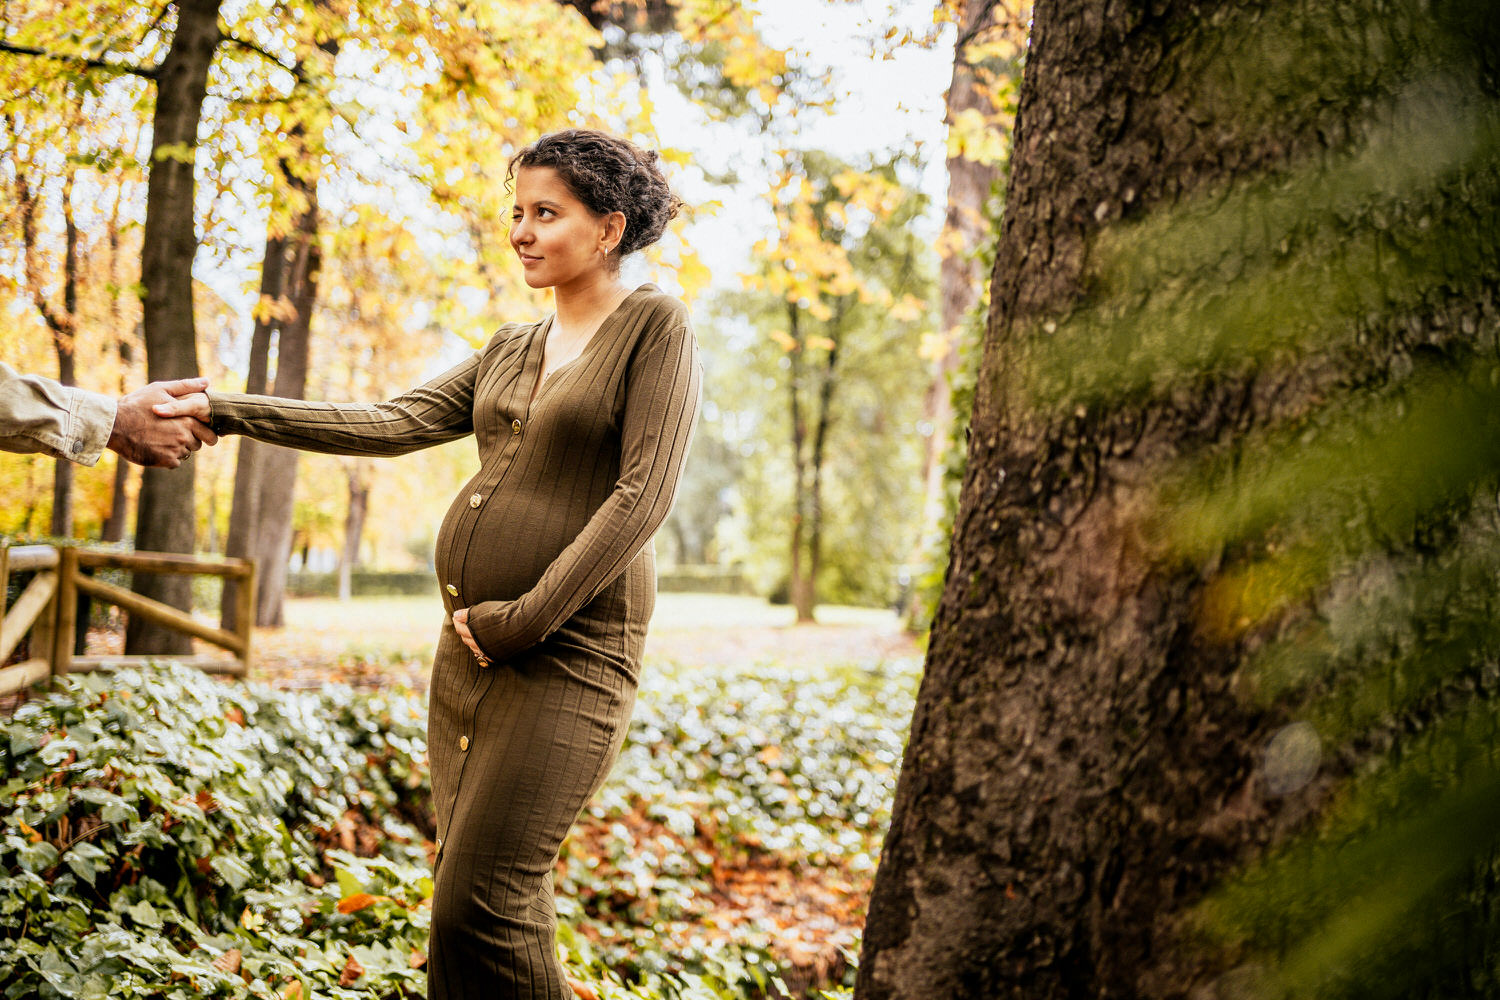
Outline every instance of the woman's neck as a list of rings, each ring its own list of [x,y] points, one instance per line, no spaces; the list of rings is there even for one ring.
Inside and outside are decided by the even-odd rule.
[[[628,290],[620,280],[618,274],[601,270],[594,274],[554,288],[555,312],[555,324],[566,331],[573,332],[592,328],[611,311]]]

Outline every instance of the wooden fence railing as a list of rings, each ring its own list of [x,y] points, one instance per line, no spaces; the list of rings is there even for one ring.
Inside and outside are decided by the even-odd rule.
[[[57,674],[114,667],[169,658],[209,671],[245,676],[251,657],[251,629],[254,618],[255,563],[239,559],[214,560],[179,554],[93,550],[75,547],[29,546],[13,547],[0,543],[0,658],[3,664],[29,632],[31,639],[28,659],[0,669],[0,697]],[[88,655],[82,649],[78,610],[92,599],[105,601],[161,626],[199,638],[228,652],[231,657],[152,655]],[[183,611],[92,576],[89,571],[104,568],[141,573],[211,575],[239,579],[234,632],[202,623]],[[9,610],[2,607],[10,576],[27,570],[35,574]]]

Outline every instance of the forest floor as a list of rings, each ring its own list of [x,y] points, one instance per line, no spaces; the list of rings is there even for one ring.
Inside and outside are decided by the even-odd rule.
[[[584,919],[577,931],[599,947],[599,932],[622,935],[616,946],[706,956],[761,948],[773,959],[790,996],[809,996],[847,979],[861,932],[895,772],[885,762],[899,759],[911,691],[877,691],[889,683],[878,664],[905,663],[903,677],[915,669],[922,652],[894,614],[882,609],[824,607],[816,624],[796,625],[792,609],[745,596],[660,594],[650,629],[636,733],[662,731],[684,706],[695,705],[717,737],[701,747],[676,745],[670,752],[684,761],[700,760],[699,773],[713,773],[746,740],[769,743],[751,763],[772,762],[763,787],[775,795],[790,781],[804,783],[793,766],[782,761],[776,742],[800,743],[798,710],[828,717],[861,704],[855,723],[820,744],[816,739],[794,752],[810,775],[850,769],[879,772],[880,804],[856,820],[825,815],[816,828],[785,815],[759,820],[737,835],[719,829],[725,790],[679,786],[687,775],[667,766],[676,779],[647,779],[638,759],[652,751],[637,746],[617,768],[613,786],[627,792],[618,803],[609,788],[575,828],[567,855],[559,864],[559,891],[604,919]],[[292,599],[285,604],[286,628],[256,630],[254,678],[280,688],[307,689],[333,682],[369,689],[393,687],[425,692],[442,608],[435,598]],[[641,857],[659,857],[668,870],[686,857],[713,858],[703,869],[696,903],[672,916],[670,876],[637,897],[619,916],[638,928],[610,927],[609,913],[632,895],[631,884],[653,885],[659,874],[638,869]],[[871,724],[894,741],[878,761],[871,754]],[[698,816],[687,832],[671,821],[672,809],[685,807]],[[807,703],[776,724],[786,702],[778,692]],[[745,817],[759,812],[763,791],[742,802]],[[747,698],[765,697],[761,710],[748,712]],[[899,718],[882,719],[880,705]]]
[[[660,594],[647,640],[642,690],[632,737],[613,778],[574,830],[568,856],[559,862],[559,888],[583,908],[577,931],[597,948],[611,944],[599,934],[617,935],[620,954],[650,948],[659,933],[664,954],[697,955],[689,966],[714,969],[714,957],[765,950],[796,997],[846,981],[863,920],[920,666],[921,648],[888,609],[820,607],[816,624],[797,625],[791,608],[740,595]],[[284,628],[255,630],[252,679],[280,689],[315,690],[337,683],[360,689],[425,693],[443,610],[436,597],[287,600]],[[643,856],[698,871],[685,895],[674,878],[640,867]],[[91,632],[90,652],[117,652],[124,638],[118,624]],[[844,789],[836,801],[820,802],[828,789]]]

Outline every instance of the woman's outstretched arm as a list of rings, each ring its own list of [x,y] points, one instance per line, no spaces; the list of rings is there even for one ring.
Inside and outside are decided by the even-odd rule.
[[[206,420],[217,434],[241,434],[270,443],[312,452],[373,456],[400,455],[472,434],[473,395],[481,354],[477,353],[430,381],[382,403],[331,403],[232,393],[210,393],[195,405],[207,408]],[[168,403],[156,408],[158,415],[167,416],[189,411],[184,399],[176,410]]]
[[[631,362],[621,427],[620,475],[614,489],[574,541],[557,556],[532,588],[515,600],[482,602],[469,609],[467,625],[479,647],[491,658],[503,659],[544,639],[622,573],[650,539],[671,509],[690,442],[701,397],[701,368],[691,328],[683,316],[652,336]]]

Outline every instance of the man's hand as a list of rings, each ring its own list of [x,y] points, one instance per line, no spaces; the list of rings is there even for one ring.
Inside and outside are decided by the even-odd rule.
[[[177,468],[186,457],[206,444],[213,445],[219,439],[205,422],[208,416],[207,397],[203,396],[202,419],[192,416],[162,416],[152,408],[160,404],[174,403],[180,398],[203,393],[209,383],[204,377],[152,383],[119,399],[115,422],[107,446],[128,460],[148,467]]]

